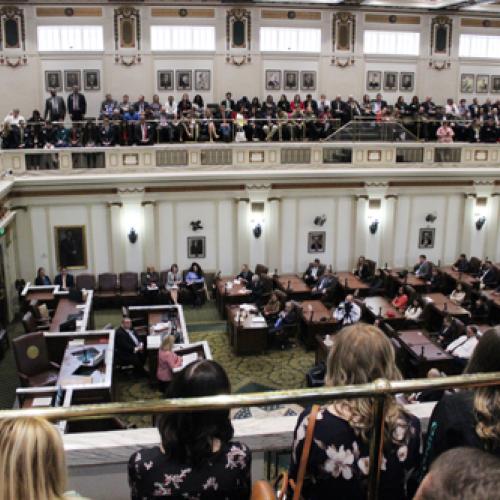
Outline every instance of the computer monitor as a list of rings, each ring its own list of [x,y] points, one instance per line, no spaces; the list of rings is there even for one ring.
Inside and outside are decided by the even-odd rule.
[[[76,331],[76,319],[69,319],[59,325],[59,331],[62,332],[72,332]]]

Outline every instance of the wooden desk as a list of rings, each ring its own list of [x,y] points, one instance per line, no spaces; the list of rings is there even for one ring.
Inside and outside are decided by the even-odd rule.
[[[326,363],[330,349],[333,344],[333,342],[330,335],[322,336],[324,335],[316,335],[315,338],[316,343],[315,364],[317,365],[321,362]]]
[[[258,354],[266,350],[267,346],[268,325],[263,317],[260,313],[244,315],[246,317],[240,317],[240,305],[226,305],[227,325],[227,329],[233,351],[236,355]],[[251,320],[259,316],[263,321],[257,323]],[[257,311],[256,306],[253,310]]]
[[[80,313],[81,309],[77,308],[77,303],[67,298],[60,298],[57,305],[54,315],[51,321],[49,331],[54,332],[60,331],[59,330],[60,325],[66,321],[69,315],[76,314]]]
[[[446,266],[440,268],[444,275],[450,279],[454,284],[458,282],[462,283],[466,286],[471,288],[477,285],[479,279],[469,274],[456,271],[450,266]]]
[[[382,317],[385,322],[396,328],[404,323],[404,314],[394,307],[392,305],[388,298],[377,296],[372,297],[366,297],[363,301],[366,311],[372,320],[374,320],[380,316]]]
[[[493,305],[499,308],[500,308],[500,295],[493,295],[494,290],[483,290],[482,289],[481,294],[482,295],[492,302]]]
[[[398,274],[406,269],[400,268],[396,268],[394,269],[383,269],[382,272],[389,280],[393,282],[394,286],[390,291],[394,293],[396,287],[398,288],[401,286],[408,285],[413,287],[416,291],[421,292],[425,290],[426,286],[426,281],[418,277],[414,274],[410,272],[402,279]]]
[[[460,318],[467,319],[470,317],[470,313],[464,308],[454,303],[446,296],[440,293],[432,293],[421,296],[427,304],[431,304],[431,306],[443,316],[449,315]]]
[[[247,289],[245,284],[239,280],[235,280],[231,277],[226,277],[218,280],[216,284],[216,305],[222,317],[225,317],[227,305],[244,303],[248,301],[251,294],[251,290]]]
[[[274,279],[277,288],[287,294],[288,298],[295,300],[301,300],[310,298],[311,288],[303,280],[303,279],[296,275],[283,275],[275,278]]]
[[[300,331],[299,335],[302,341],[308,349],[313,349],[316,345],[316,338],[318,334],[333,333],[336,322],[332,316],[332,312],[319,300],[307,300],[301,302]]]
[[[370,285],[364,282],[351,272],[338,272],[333,275],[339,280],[339,284],[345,293],[351,293],[356,290],[360,290],[360,295],[363,296],[369,291]]]

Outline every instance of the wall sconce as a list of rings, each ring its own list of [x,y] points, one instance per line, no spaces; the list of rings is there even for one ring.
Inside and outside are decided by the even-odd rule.
[[[484,225],[486,221],[486,217],[484,216],[479,216],[476,220],[475,225],[477,230],[481,230]]]
[[[474,216],[475,218],[475,225],[477,230],[481,230],[484,225],[486,221],[487,209],[487,202],[489,200],[485,197],[478,197],[476,200],[476,204]]]
[[[437,215],[434,213],[430,213],[426,215],[425,220],[428,223],[433,223],[437,219]]]
[[[253,233],[255,238],[258,239],[262,234],[262,227],[260,223],[257,223],[253,228]]]
[[[134,228],[131,228],[128,234],[128,238],[130,243],[134,244],[136,243],[138,239],[138,235]]]
[[[324,214],[320,216],[316,216],[314,219],[314,225],[319,226],[321,226],[320,227],[324,225],[327,219],[325,214]]]
[[[372,235],[376,234],[379,224],[379,220],[377,219],[373,219],[369,226],[369,230]]]
[[[264,212],[265,206],[263,202],[251,202],[251,220],[252,232],[255,238],[257,239],[261,237],[263,231],[264,219]]]

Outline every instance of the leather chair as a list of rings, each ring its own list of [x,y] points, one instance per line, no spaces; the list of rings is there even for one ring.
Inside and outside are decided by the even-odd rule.
[[[150,273],[146,272],[141,272],[140,277],[140,283],[142,288],[146,288],[151,282],[156,283],[159,287],[160,285],[160,275],[158,272],[154,271]]]
[[[27,311],[22,318],[22,324],[26,334],[45,330],[49,329],[48,328],[48,323],[38,324],[36,320],[31,311]]]
[[[119,274],[120,284],[120,296],[124,299],[136,299],[139,295],[139,284],[138,277],[137,273],[129,272],[124,272]]]
[[[39,387],[55,385],[59,374],[59,365],[50,361],[49,359],[46,341],[42,333],[36,332],[15,338],[12,342],[15,361],[22,386],[27,387]]]
[[[98,275],[98,288],[95,293],[95,298],[99,301],[106,302],[104,303],[114,302],[116,298],[118,293],[117,276],[115,273],[103,273]]]
[[[76,288],[79,290],[85,289],[88,290],[95,290],[96,286],[96,282],[95,277],[93,274],[84,273],[76,276]]]
[[[181,304],[194,304],[196,301],[195,299],[199,299],[197,301],[202,306],[208,298],[208,292],[206,286],[206,279],[204,274],[205,281],[202,286],[197,287],[193,289],[192,287],[180,287],[178,295],[178,302]],[[186,277],[186,276],[189,271],[187,269],[182,271],[182,278],[184,282]]]
[[[0,329],[0,359],[2,358],[9,347],[9,340],[7,332],[7,330],[1,326]]]
[[[368,259],[366,259],[365,262],[367,266],[369,273],[369,278],[371,278],[375,275],[376,267],[376,262],[372,260]]]
[[[163,270],[165,271],[161,271],[159,276],[159,285],[161,289],[166,289],[168,274],[169,270]]]
[[[269,271],[268,267],[262,264],[257,264],[255,268],[255,273],[253,274],[262,275],[260,274],[265,274],[267,275]]]
[[[481,265],[482,263],[480,259],[476,257],[471,257],[469,263],[469,273],[474,274],[478,274],[480,271]]]

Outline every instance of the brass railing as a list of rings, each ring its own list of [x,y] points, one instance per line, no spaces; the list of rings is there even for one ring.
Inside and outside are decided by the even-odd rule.
[[[391,381],[379,379],[372,383],[346,386],[299,389],[235,395],[224,395],[194,398],[143,400],[120,403],[94,404],[67,407],[0,410],[0,418],[14,418],[26,416],[38,416],[53,420],[67,420],[128,414],[154,414],[170,412],[202,411],[226,409],[237,407],[256,406],[283,403],[306,403],[321,402],[339,399],[362,398],[374,398],[373,413],[374,423],[370,446],[370,468],[368,500],[377,500],[380,478],[380,467],[383,449],[383,436],[386,396],[402,393],[409,393],[427,390],[458,388],[470,388],[500,385],[500,372],[445,377],[436,379],[416,379],[401,381]]]

